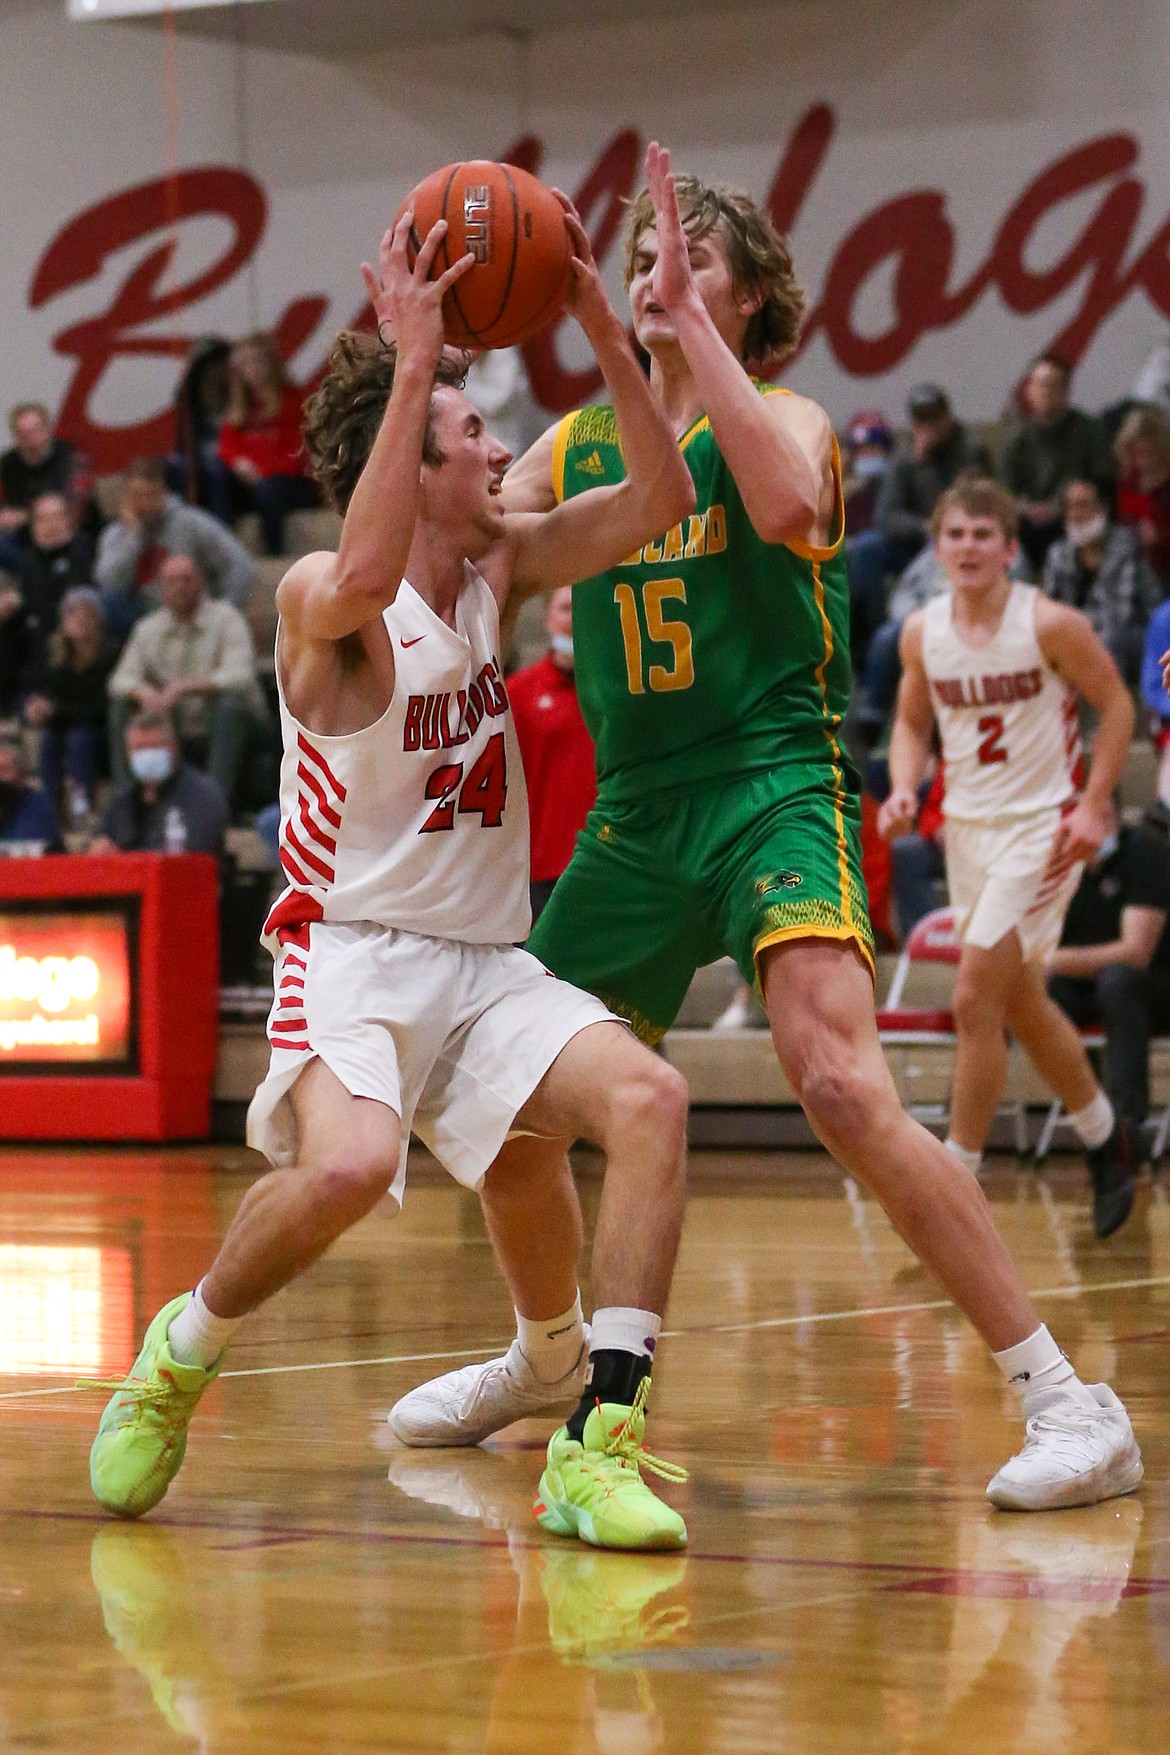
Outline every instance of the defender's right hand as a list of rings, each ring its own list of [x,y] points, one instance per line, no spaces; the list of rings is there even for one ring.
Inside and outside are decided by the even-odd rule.
[[[878,830],[883,839],[890,841],[913,831],[918,813],[918,796],[912,789],[903,787],[892,791],[880,808],[877,821]]]

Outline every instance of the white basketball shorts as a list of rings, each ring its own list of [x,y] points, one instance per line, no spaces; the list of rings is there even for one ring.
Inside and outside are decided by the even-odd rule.
[[[1074,802],[1016,819],[1002,818],[986,823],[946,819],[945,858],[948,886],[960,943],[990,949],[1014,929],[1018,933],[1025,961],[1044,961],[1059,944],[1064,918],[1084,866],[1054,852],[1055,838],[1063,817],[1069,814]]]
[[[402,1202],[409,1133],[412,1129],[460,1184],[477,1188],[525,1103],[567,1042],[592,1023],[619,1021],[595,998],[552,976],[537,959],[521,949],[467,944],[363,924],[315,923],[283,935],[274,969],[275,1002],[269,1017],[270,1067],[247,1112],[247,1141],[278,1167],[297,1161],[296,1125],[289,1092],[304,1067],[318,1056],[352,1095],[378,1100],[393,1110],[402,1122],[402,1153],[390,1192]]]

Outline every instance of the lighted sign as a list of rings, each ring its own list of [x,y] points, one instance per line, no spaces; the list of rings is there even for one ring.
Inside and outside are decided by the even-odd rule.
[[[0,912],[0,1064],[124,1062],[131,1056],[131,965],[127,917],[120,912],[79,911],[69,912]]]

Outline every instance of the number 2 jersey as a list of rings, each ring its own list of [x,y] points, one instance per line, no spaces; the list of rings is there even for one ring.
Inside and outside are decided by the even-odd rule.
[[[498,656],[500,616],[488,585],[468,562],[453,629],[441,620],[405,580],[383,620],[394,651],[395,683],[392,701],[378,721],[350,735],[326,736],[307,730],[291,713],[278,678],[282,738],[280,860],[289,884],[268,915],[266,938],[313,921],[365,922],[470,944],[512,945],[525,939],[531,924],[528,886],[529,818],[519,747]]]
[[[615,568],[573,587],[574,658],[580,707],[596,746],[600,804],[632,800],[787,763],[831,763],[842,785],[843,760],[837,739],[849,696],[848,583],[842,549],[843,510],[836,445],[832,456],[837,492],[832,545],[823,548],[765,543],[757,534],[705,416],[679,442],[695,483],[696,508],[688,518]],[[596,405],[568,414],[554,437],[553,486],[559,500],[623,478],[625,473],[613,411]],[[779,388],[758,384],[761,395],[786,394]]]
[[[960,821],[989,821],[1027,816],[1065,804],[1080,788],[1082,760],[1077,698],[1043,656],[1034,621],[1040,593],[1033,587],[1014,582],[993,640],[978,649],[966,642],[955,628],[950,591],[930,600],[923,613],[923,661],[941,739],[945,771],[945,816]]]

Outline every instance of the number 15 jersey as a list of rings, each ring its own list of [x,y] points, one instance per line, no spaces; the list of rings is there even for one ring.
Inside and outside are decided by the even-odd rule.
[[[528,891],[529,820],[522,764],[498,655],[500,617],[487,583],[467,562],[453,629],[441,620],[406,580],[382,618],[393,647],[395,683],[392,701],[378,721],[350,735],[326,736],[307,730],[291,713],[278,678],[282,738],[280,860],[289,884],[269,914],[265,937],[315,921],[366,922],[463,943],[503,945],[523,941],[532,925]]]
[[[849,696],[848,597],[839,461],[834,443],[833,464],[836,486],[833,539],[825,548],[767,543],[758,536],[705,416],[679,442],[697,490],[695,512],[617,567],[573,587],[574,658],[580,707],[596,746],[600,805],[650,797],[789,763],[825,765],[845,785],[838,734]],[[613,410],[594,405],[563,417],[554,438],[553,487],[560,501],[625,476]],[[787,394],[778,388],[757,384],[760,395]]]
[[[1082,755],[1077,698],[1047,661],[1037,638],[1035,616],[1040,593],[1033,587],[1014,582],[993,640],[978,649],[964,641],[955,626],[950,591],[930,600],[923,613],[923,662],[941,738],[946,784],[944,812],[949,819],[984,822],[1028,816],[1063,804],[1077,793],[1081,780]]]

